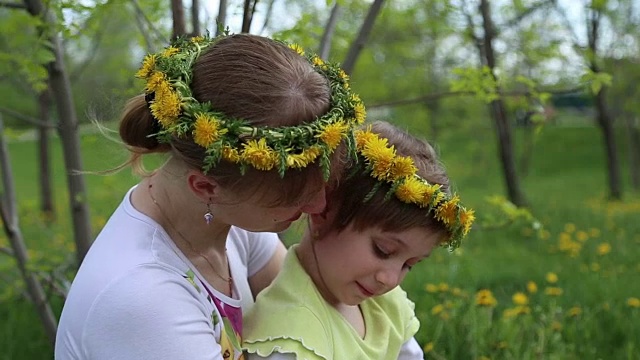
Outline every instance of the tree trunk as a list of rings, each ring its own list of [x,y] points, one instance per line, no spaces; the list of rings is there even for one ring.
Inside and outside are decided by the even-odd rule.
[[[227,1],[225,0],[220,0],[219,3],[219,8],[216,27],[216,36],[220,35],[225,28],[226,20]]]
[[[249,33],[251,25],[258,1],[259,0],[245,0],[243,8],[243,20],[241,30],[242,33]]]
[[[609,115],[606,103],[606,96],[607,88],[603,87],[595,97],[596,113],[597,121],[601,129],[604,143],[607,163],[607,167],[609,187],[609,195],[612,200],[621,200],[622,196],[621,177],[621,172],[618,159],[615,133],[613,128],[611,116]]]
[[[3,194],[2,205],[0,211],[6,235],[12,248],[12,254],[16,261],[19,270],[27,288],[28,293],[33,301],[50,343],[53,347],[55,340],[57,329],[57,322],[46,296],[42,285],[38,279],[32,272],[28,270],[28,254],[20,228],[19,223],[12,171],[8,152],[4,138],[4,131],[2,118],[0,114],[0,171],[2,175]]]
[[[601,129],[604,143],[607,165],[607,171],[609,187],[609,196],[611,200],[621,200],[622,196],[621,173],[617,153],[615,133],[613,127],[613,121],[608,111],[606,96],[608,89],[604,85],[594,97],[596,110],[596,120]],[[591,71],[596,74],[600,73],[600,69],[596,60],[598,55],[599,35],[599,31],[603,14],[599,11],[597,7],[593,6],[588,13],[587,29],[588,45],[591,54],[589,64]]]
[[[318,54],[319,57],[324,60],[328,60],[331,47],[332,40],[335,30],[337,22],[342,13],[342,9],[337,1],[332,9],[331,13],[324,30],[320,43]]]
[[[526,206],[526,201],[524,195],[521,190],[516,168],[513,149],[511,127],[506,115],[506,111],[503,100],[499,98],[492,101],[490,105],[490,111],[493,118],[498,139],[499,156],[503,167],[503,171],[504,179],[510,201],[517,206]],[[495,60],[495,55],[493,47],[494,29],[491,17],[489,0],[481,0],[480,9],[483,19],[484,41],[484,54],[486,58],[486,62],[496,83],[497,79],[494,69],[496,65]],[[496,85],[496,91],[500,93],[500,88]]]
[[[200,6],[199,1],[200,0],[192,0],[191,14],[192,26],[192,36],[197,36],[201,34],[199,15]]]
[[[51,94],[48,87],[38,95],[38,101],[40,112],[40,119],[43,125],[38,126],[39,150],[39,162],[41,209],[43,214],[48,221],[53,220],[55,216],[53,201],[52,181],[49,151],[49,129],[51,126],[50,112],[51,100]]]
[[[172,21],[173,26],[172,31],[172,39],[182,36],[186,34],[186,27],[184,9],[183,5],[182,0],[171,0],[171,6],[173,22]]]
[[[80,151],[80,144],[78,132],[78,124],[70,85],[63,58],[62,42],[57,32],[51,32],[48,40],[54,54],[55,60],[47,65],[50,88],[53,93],[59,119],[58,132],[62,143],[71,212],[71,217],[73,222],[74,238],[76,246],[76,255],[79,265],[82,261],[90,246],[92,237],[91,233],[89,211],[87,200],[86,187],[83,175],[79,173],[83,169]],[[57,23],[52,12],[45,13],[43,3],[39,0],[25,0],[25,4],[30,14],[37,17],[42,17],[45,24],[55,28]]]
[[[638,124],[638,118],[634,116],[630,115],[626,117],[629,137],[629,166],[632,188],[636,191],[640,190],[640,130]]]
[[[352,44],[348,52],[342,65],[343,70],[348,74],[352,74],[356,61],[362,49],[366,43],[369,35],[372,29],[376,19],[382,7],[384,0],[374,0],[373,4],[370,7],[364,22],[360,29],[356,39]]]

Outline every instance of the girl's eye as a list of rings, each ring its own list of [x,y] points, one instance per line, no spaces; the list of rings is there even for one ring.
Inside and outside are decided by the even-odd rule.
[[[373,248],[375,255],[382,259],[388,259],[390,256],[391,255],[387,252],[376,243],[374,242],[373,244]]]
[[[412,265],[405,263],[403,267],[408,271],[412,271],[411,270],[413,266],[414,265]]]

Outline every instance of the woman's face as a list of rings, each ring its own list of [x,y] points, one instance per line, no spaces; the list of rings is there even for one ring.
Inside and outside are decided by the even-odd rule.
[[[225,201],[215,205],[216,211],[215,215],[216,219],[225,223],[253,232],[280,232],[285,230],[295,221],[301,217],[303,213],[314,214],[322,212],[326,205],[325,189],[323,185],[319,190],[314,191],[310,196],[305,196],[306,200],[294,205],[273,207],[263,205],[254,197],[241,202]]]
[[[384,294],[390,291],[400,284],[412,266],[430,255],[432,250],[439,242],[440,235],[420,227],[416,227],[401,231],[387,232],[375,227],[367,228],[361,231],[355,231],[351,225],[339,232],[330,231],[319,239],[313,240],[320,276],[314,280],[320,292],[329,303],[336,304],[357,305],[367,298]]]

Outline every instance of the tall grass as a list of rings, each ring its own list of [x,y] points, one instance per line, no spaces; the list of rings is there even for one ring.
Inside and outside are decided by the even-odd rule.
[[[480,221],[460,250],[450,254],[441,249],[412,270],[403,285],[416,304],[416,312],[422,323],[417,339],[425,348],[429,359],[632,359],[640,350],[640,327],[635,320],[640,314],[640,283],[635,280],[640,272],[637,260],[640,253],[640,197],[628,191],[623,203],[606,202],[606,179],[604,153],[597,129],[588,127],[557,128],[548,126],[537,138],[530,168],[522,184],[532,211],[543,227],[533,229],[530,222],[517,222],[492,230],[482,227],[482,223],[502,216],[485,199],[490,196],[503,195],[504,187],[493,134],[491,128],[477,128],[440,135],[437,144],[450,175],[464,202],[475,209]],[[54,141],[52,154],[56,191],[57,220],[50,225],[38,213],[37,173],[34,142],[15,142],[10,144],[23,231],[36,269],[48,270],[66,261],[73,261],[73,244],[65,190],[66,183],[58,144]],[[0,359],[49,359],[52,353],[31,304],[21,297],[22,285],[13,262],[8,256],[0,255]],[[137,181],[127,170],[112,176],[87,175],[92,224],[96,232],[120,201],[125,191]],[[88,170],[104,170],[126,160],[126,153],[97,135],[85,135],[82,140],[84,162]],[[298,232],[294,230],[285,235],[288,242],[296,241]],[[626,180],[626,156],[621,156]],[[55,299],[56,312],[60,310],[61,300]],[[0,236],[0,246],[7,246],[7,240]],[[524,134],[519,130],[517,143],[521,143]],[[625,149],[620,135],[622,155]]]

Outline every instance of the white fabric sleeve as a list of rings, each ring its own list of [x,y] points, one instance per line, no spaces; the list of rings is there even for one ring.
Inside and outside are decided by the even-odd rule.
[[[295,354],[289,353],[281,353],[273,352],[273,353],[267,356],[268,357],[263,357],[253,353],[245,354],[245,358],[248,360],[297,360]]]
[[[211,324],[212,308],[207,308],[198,298],[202,296],[190,283],[177,273],[157,265],[136,267],[124,277],[109,284],[95,300],[88,314],[86,324],[82,336],[84,358],[95,360],[117,359],[122,360],[147,359],[161,360],[165,359],[216,360],[223,360],[221,349]]]
[[[275,253],[277,246],[280,242],[280,240],[276,233],[266,233],[268,232],[253,233],[235,228],[238,241],[238,250],[247,267],[247,274],[249,278],[254,275],[266,265]]]
[[[398,360],[424,360],[424,354],[421,347],[416,340],[412,336],[412,338],[403,344],[399,353]]]

